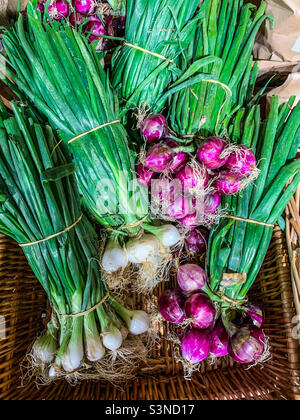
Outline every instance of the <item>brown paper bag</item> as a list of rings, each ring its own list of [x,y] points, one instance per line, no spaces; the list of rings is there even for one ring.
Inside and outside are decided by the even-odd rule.
[[[270,30],[270,23],[267,21],[258,38],[255,48],[255,54],[256,58],[263,60],[285,61],[294,62],[300,62],[300,0],[266,0],[268,5],[267,8],[267,13],[273,15],[275,22],[274,30]]]
[[[291,96],[296,96],[296,100],[294,104],[295,107],[300,100],[300,72],[293,72],[295,73],[291,73],[285,83],[281,86],[269,92],[267,96],[267,102],[269,105],[271,101],[271,97],[274,95],[278,95],[280,104],[288,102],[288,101]]]

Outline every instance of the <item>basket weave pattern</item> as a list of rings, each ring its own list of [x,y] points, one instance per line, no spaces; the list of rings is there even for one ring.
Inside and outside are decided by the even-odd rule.
[[[290,270],[284,234],[276,228],[269,251],[259,277],[251,292],[251,300],[263,306],[266,318],[264,329],[270,340],[272,359],[264,365],[263,370],[259,365],[247,371],[245,366],[238,366],[229,358],[222,359],[212,366],[203,362],[199,373],[195,374],[191,381],[184,380],[181,365],[174,362],[173,345],[164,339],[153,349],[146,366],[142,366],[137,379],[120,389],[108,383],[84,382],[73,387],[63,381],[47,386],[37,387],[33,381],[20,388],[20,363],[36,337],[44,328],[43,315],[47,310],[47,298],[31,271],[21,251],[15,243],[7,237],[0,235],[0,315],[5,317],[6,325],[6,339],[0,341],[0,399],[71,399],[152,400],[168,399],[172,400],[213,399],[300,399],[300,359],[299,342],[292,338],[292,320],[295,313],[290,278]],[[168,333],[168,325],[164,322],[161,333],[165,338]],[[162,284],[156,295],[161,293],[164,286]],[[143,298],[139,298],[137,304],[142,305]]]

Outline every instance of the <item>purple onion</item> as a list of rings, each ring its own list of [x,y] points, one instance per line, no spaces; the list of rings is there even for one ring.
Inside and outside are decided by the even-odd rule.
[[[213,193],[212,193],[205,195],[204,200],[204,214],[214,214],[219,207],[221,203],[221,196],[219,193],[215,192]]]
[[[81,14],[86,16],[92,14],[96,12],[97,5],[95,1],[93,0],[73,0],[72,3],[75,10],[77,12]]]
[[[228,145],[224,139],[216,137],[212,137],[205,142],[198,150],[197,155],[198,160],[206,166],[206,168],[213,170],[218,169],[225,165],[229,158],[229,156],[222,158],[220,157]]]
[[[75,16],[75,12],[72,12],[69,17],[69,21],[72,27],[74,28],[80,26],[83,22],[83,16],[78,13],[76,13],[76,18]]]
[[[180,266],[177,273],[177,280],[180,288],[185,292],[191,293],[197,291],[201,290],[205,287],[206,283],[206,275],[205,270],[201,267],[195,264],[186,264]]]
[[[189,156],[186,152],[180,151],[173,155],[173,159],[169,167],[170,172],[174,174],[175,173],[179,172],[188,161],[189,160]],[[165,143],[171,148],[174,149],[179,147],[177,143],[173,141],[169,141]]]
[[[180,222],[185,228],[190,229],[194,229],[198,226],[200,225],[202,219],[199,216],[197,212],[190,214],[181,219],[180,218]]]
[[[226,165],[228,169],[242,177],[250,176],[256,168],[256,158],[252,150],[246,146],[240,146],[238,150],[233,152],[229,157],[229,159]]]
[[[219,194],[223,194],[228,195],[234,194],[240,190],[241,186],[241,181],[239,176],[229,170],[224,170],[220,172],[213,185]]]
[[[154,172],[161,173],[165,171],[169,166],[170,163],[172,159],[172,154],[168,146],[160,143],[161,144],[155,144],[149,151],[146,157],[145,167],[148,169],[152,170]]]
[[[194,328],[203,329],[208,329],[213,327],[215,320],[216,312],[215,308],[213,304],[208,297],[201,293],[196,293],[188,298],[185,304],[185,309],[187,317],[193,320],[192,324]]]
[[[198,254],[206,252],[207,248],[209,233],[207,229],[203,227],[189,231],[185,238],[185,241],[187,248],[190,252]]]
[[[229,352],[234,361],[241,364],[251,364],[259,361],[264,353],[266,345],[266,338],[262,330],[254,326],[250,327],[242,327],[231,339],[229,345]]]
[[[104,26],[101,21],[91,20],[86,24],[84,28],[85,32],[90,33],[88,40],[90,43],[96,41],[100,41],[104,42],[105,40],[100,36],[98,35],[106,35],[106,30]]]
[[[185,196],[181,196],[176,198],[175,198],[173,202],[167,207],[166,211],[167,215],[171,217],[179,220],[185,218],[191,211],[190,203],[188,199],[189,198],[183,197]]]
[[[193,328],[186,332],[182,340],[181,349],[182,357],[186,360],[192,364],[197,364],[201,362],[207,358],[210,352],[210,337],[208,331],[201,331]]]
[[[229,337],[224,326],[223,325],[222,321],[219,321],[214,328],[211,333],[211,354],[215,356],[216,357],[223,357],[227,355],[228,355],[229,351],[228,350],[229,341]]]
[[[65,0],[52,0],[48,7],[48,12],[51,19],[56,21],[60,21],[63,19],[68,17],[70,12],[69,3]]]
[[[247,323],[251,325],[251,324],[259,328],[261,328],[263,324],[264,320],[263,312],[261,308],[258,305],[250,304],[245,307],[245,315],[243,320],[243,324]]]
[[[198,165],[197,167],[192,167],[190,164],[186,165],[181,169],[177,175],[177,180],[178,178],[181,182],[184,190],[189,190],[196,187],[200,189],[202,188],[203,190],[207,187],[209,180],[209,175],[205,167],[203,166]]]
[[[153,115],[148,117],[142,122],[140,127],[141,135],[148,143],[151,143],[156,142],[162,139],[168,135],[168,129],[167,122],[164,116],[160,114],[156,115]]]
[[[141,164],[138,164],[136,167],[137,179],[138,183],[142,186],[145,187],[149,187],[154,174],[154,173],[146,168]]]
[[[43,15],[45,8],[45,7],[43,3],[39,2],[37,4],[37,9],[40,10],[40,11]]]
[[[184,307],[185,299],[182,293],[179,289],[169,289],[164,292],[160,297],[159,302],[159,310],[164,319],[169,322],[174,324],[178,324],[182,322],[186,317]]]

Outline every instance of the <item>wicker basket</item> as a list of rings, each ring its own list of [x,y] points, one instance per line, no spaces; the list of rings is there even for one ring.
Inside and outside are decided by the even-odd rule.
[[[31,271],[21,251],[15,243],[5,236],[0,236],[0,315],[5,317],[7,338],[0,341],[0,399],[40,399],[81,400],[98,399],[121,400],[157,400],[166,399],[170,400],[227,399],[300,399],[300,360],[299,341],[292,339],[294,308],[287,249],[284,234],[277,228],[274,233],[272,243],[259,277],[251,293],[251,301],[262,304],[266,315],[265,331],[270,338],[272,358],[262,369],[258,366],[248,370],[243,366],[235,365],[228,357],[212,366],[203,362],[200,372],[194,375],[191,381],[183,379],[181,366],[175,363],[172,346],[165,339],[153,350],[146,366],[142,366],[138,377],[134,382],[126,384],[122,389],[113,387],[110,383],[96,382],[84,382],[73,387],[63,381],[49,386],[37,387],[34,382],[27,383],[24,387],[20,387],[21,382],[20,363],[34,340],[43,328],[43,321],[47,308],[47,301],[44,293]],[[167,336],[167,326],[164,324],[162,335]]]

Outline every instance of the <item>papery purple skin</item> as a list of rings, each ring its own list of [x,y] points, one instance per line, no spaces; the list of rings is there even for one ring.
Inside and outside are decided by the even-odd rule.
[[[204,200],[204,214],[214,214],[219,207],[221,203],[221,196],[219,193],[215,192],[213,193],[212,193],[205,195]]]
[[[167,215],[175,219],[179,220],[184,218],[191,213],[191,209],[189,200],[186,197],[182,196],[181,197],[174,198],[176,199],[167,207],[166,211]]]
[[[141,164],[138,164],[136,167],[137,179],[138,183],[142,186],[145,187],[149,187],[151,183],[151,181],[154,175],[154,173],[146,168]]]
[[[70,12],[69,3],[65,0],[54,0],[49,4],[48,8],[48,12],[51,19],[56,21],[60,21],[63,19],[68,17]]]
[[[199,329],[208,329],[213,327],[215,322],[216,311],[214,306],[208,297],[201,293],[196,293],[188,298],[185,304],[185,309],[187,317],[193,319],[192,326]]]
[[[174,324],[178,324],[185,320],[186,316],[184,308],[185,299],[182,293],[179,289],[168,289],[160,296],[159,303],[159,310],[164,319],[169,322]]]
[[[153,171],[154,172],[160,173],[164,172],[168,168],[170,163],[172,159],[172,154],[168,146],[163,144],[155,144],[149,151],[146,157],[145,163],[145,167]]]
[[[192,364],[197,364],[201,362],[207,358],[210,352],[210,337],[208,332],[199,330],[193,328],[188,330],[184,336],[181,343],[181,349],[182,357],[186,360]]]
[[[262,330],[254,326],[250,326],[246,327],[242,327],[231,339],[229,345],[229,352],[234,361],[241,364],[252,364],[259,361],[263,354],[265,350],[266,338]]]
[[[238,151],[233,152],[229,157],[226,167],[233,172],[238,174],[240,177],[250,176],[256,168],[256,158],[252,150],[246,146],[241,146]]]
[[[86,16],[92,14],[96,12],[96,8],[97,6],[95,1],[93,0],[73,0],[72,3],[75,10],[79,13]]]
[[[207,140],[203,145],[201,145],[197,153],[197,157],[199,161],[205,165],[207,169],[215,170],[220,168],[225,165],[229,158],[229,156],[222,158],[220,156],[224,151],[228,145],[224,139],[216,137],[212,137]]]
[[[207,229],[203,227],[189,231],[185,238],[185,242],[188,250],[193,253],[202,253],[206,252],[208,243],[209,233]]]
[[[201,267],[195,264],[184,264],[179,267],[177,274],[177,280],[180,288],[185,292],[189,293],[202,290],[206,284],[206,274],[205,270]]]
[[[148,117],[142,122],[140,127],[141,135],[148,143],[151,143],[156,142],[162,139],[168,135],[168,129],[167,122],[164,116],[160,114],[156,114],[158,115],[153,115]]]
[[[239,176],[229,170],[224,170],[219,173],[219,175],[215,180],[213,184],[213,186],[217,191],[220,194],[230,195],[234,194],[240,190],[241,186],[241,181]]]
[[[218,322],[214,328],[211,333],[211,354],[216,357],[223,357],[229,354],[228,346],[229,344],[229,337],[224,326],[223,325],[222,321],[218,321]]]
[[[173,158],[172,162],[169,167],[169,171],[174,174],[179,172],[188,161],[189,157],[188,153],[181,151],[180,151],[174,155],[173,154]],[[174,149],[179,147],[179,145],[174,141],[170,140],[165,143],[171,148]]]
[[[209,175],[205,167],[199,165],[198,169],[194,168],[188,164],[189,165],[186,165],[178,172],[177,177],[181,182],[185,191],[189,190],[195,187],[199,188],[203,188],[203,190],[207,187],[209,180]]]

